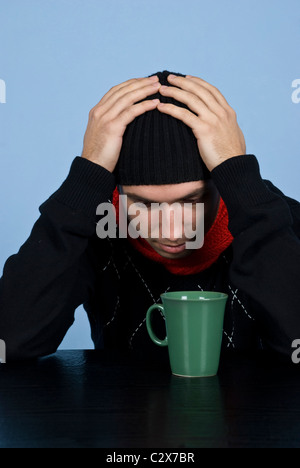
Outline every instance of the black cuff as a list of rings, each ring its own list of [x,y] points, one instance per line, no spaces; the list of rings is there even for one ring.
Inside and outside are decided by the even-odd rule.
[[[265,227],[267,224],[269,232],[281,229],[285,226],[291,225],[292,221],[290,211],[287,203],[277,194],[269,189],[265,181],[261,178],[258,161],[254,155],[241,155],[230,159],[219,165],[211,172],[212,177],[227,208],[229,216],[229,228],[234,237],[241,232],[254,224],[258,225],[263,219]]]
[[[255,156],[250,154],[233,157],[227,160],[215,168],[211,173],[212,178],[220,193],[228,209],[233,210],[241,206],[249,207],[259,205],[268,202],[274,198],[274,194],[268,188],[261,176],[258,162]]]
[[[96,217],[96,209],[99,204],[103,202],[111,201],[112,195],[116,185],[115,176],[110,172],[101,166],[81,157],[76,157],[71,166],[69,174],[67,178],[62,185],[51,197],[60,202],[67,205],[75,211],[80,211],[91,217]]]

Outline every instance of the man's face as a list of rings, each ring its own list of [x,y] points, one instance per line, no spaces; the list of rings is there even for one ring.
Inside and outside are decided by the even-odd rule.
[[[133,211],[136,213],[136,208],[140,204],[140,212],[147,220],[148,233],[143,237],[155,251],[165,258],[174,259],[184,258],[192,254],[193,249],[186,249],[186,242],[190,242],[191,238],[186,235],[186,231],[183,226],[183,221],[179,227],[178,222],[174,222],[174,216],[170,210],[169,217],[170,222],[168,236],[163,235],[162,224],[163,219],[160,215],[158,226],[153,226],[153,207],[152,203],[167,204],[170,206],[175,203],[180,203],[185,213],[185,206],[189,206],[190,216],[194,230],[199,219],[196,216],[196,206],[200,203],[204,203],[204,214],[200,222],[204,223],[204,233],[208,232],[216,217],[219,205],[220,196],[213,182],[209,180],[207,181],[199,181],[170,185],[136,186],[122,186],[122,194],[127,196],[127,213],[130,212],[130,207],[135,208]],[[135,215],[128,214],[128,222],[132,221],[135,217]]]

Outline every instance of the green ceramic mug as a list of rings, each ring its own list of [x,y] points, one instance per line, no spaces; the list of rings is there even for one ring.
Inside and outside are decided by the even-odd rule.
[[[168,346],[172,374],[185,377],[205,377],[217,375],[219,365],[222,339],[225,308],[228,297],[225,293],[206,291],[178,291],[176,292],[168,292],[161,295],[162,304],[154,304],[148,309],[146,317],[146,324],[149,335],[153,342],[160,346]],[[159,309],[165,318],[166,326],[166,336],[164,340],[159,339],[153,330],[151,317],[155,309]]]

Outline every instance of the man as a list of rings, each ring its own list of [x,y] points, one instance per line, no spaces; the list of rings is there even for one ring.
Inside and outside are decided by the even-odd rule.
[[[130,80],[111,89],[91,111],[84,141],[82,156],[75,159],[65,183],[40,207],[41,214],[29,238],[17,254],[6,261],[0,288],[0,336],[7,344],[7,360],[30,358],[55,352],[73,322],[75,309],[83,303],[89,318],[95,347],[130,349],[146,357],[161,359],[162,350],[152,343],[146,332],[145,317],[148,306],[159,301],[161,293],[172,290],[216,290],[229,294],[226,310],[223,340],[223,348],[248,349],[266,348],[290,356],[293,339],[300,338],[300,291],[298,284],[300,269],[300,204],[284,195],[268,181],[262,180],[256,156],[246,154],[245,142],[234,112],[217,88],[196,77],[171,74],[165,71],[150,77]],[[101,240],[97,235],[97,207],[104,203],[113,203],[120,223],[122,208],[118,202],[120,193],[127,196],[128,208],[133,204],[142,203],[141,209],[148,210],[151,203],[189,203],[193,210],[198,203],[204,203],[204,246],[196,249],[187,249],[187,235],[175,233],[174,222],[168,237],[164,237],[159,226],[158,235],[134,238],[113,236]],[[163,334],[164,324],[162,318],[158,316],[156,326]],[[148,211],[144,217],[151,220]]]

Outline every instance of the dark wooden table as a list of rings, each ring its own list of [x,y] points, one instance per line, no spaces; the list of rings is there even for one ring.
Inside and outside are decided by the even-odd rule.
[[[222,358],[218,377],[189,379],[172,376],[168,366],[164,365],[159,369],[127,357],[108,354],[103,351],[60,351],[53,355],[36,361],[0,365],[0,447],[100,447],[108,449],[119,448],[159,448],[177,451],[203,447],[300,447],[300,365],[261,354],[254,355],[225,354]]]

